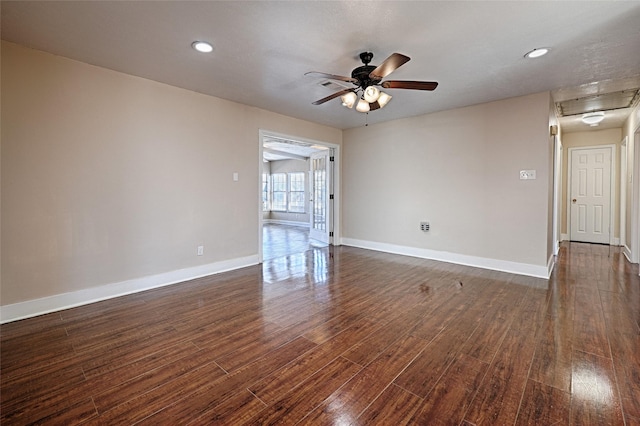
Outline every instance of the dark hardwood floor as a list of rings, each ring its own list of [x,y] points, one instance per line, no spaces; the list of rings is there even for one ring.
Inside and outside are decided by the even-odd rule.
[[[274,259],[261,265],[3,325],[1,330],[1,424],[172,424],[437,425],[640,425],[640,282],[637,265],[630,265],[616,247],[564,243],[550,281],[346,247],[313,248],[303,254]]]

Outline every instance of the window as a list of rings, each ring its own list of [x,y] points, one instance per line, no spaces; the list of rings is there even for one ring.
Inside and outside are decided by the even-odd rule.
[[[303,172],[288,173],[289,183],[288,212],[305,213],[305,173]]]
[[[272,190],[271,209],[273,211],[287,211],[287,175],[284,173],[276,173],[271,175]]]
[[[262,210],[266,212],[267,211],[269,211],[270,207],[269,199],[270,191],[270,175],[266,173],[262,173]]]
[[[288,173],[275,173],[270,175],[270,187],[269,185],[269,175],[263,175],[263,211],[273,211],[297,213],[304,213],[306,200],[305,191],[305,172],[292,172]],[[269,187],[272,189],[269,194]]]

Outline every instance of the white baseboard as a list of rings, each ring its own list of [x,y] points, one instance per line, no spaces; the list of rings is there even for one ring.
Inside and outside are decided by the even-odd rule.
[[[612,243],[613,246],[620,246],[620,238],[615,238],[614,236]]]
[[[563,234],[565,233],[561,234],[561,241],[570,241],[570,239],[569,234]]]
[[[626,244],[623,246],[623,250],[622,250],[624,255],[630,263],[633,263],[631,259],[631,250]]]
[[[541,265],[536,265],[479,257],[434,250],[389,244],[348,238],[342,238],[342,244],[344,245],[390,253],[428,259],[498,271],[541,278],[548,279],[553,266],[552,259],[547,266]]]
[[[268,224],[280,224],[284,225],[297,226],[301,227],[310,228],[310,224],[307,222],[291,221],[287,220],[271,219],[265,219],[264,218],[263,223]]]
[[[245,257],[227,260],[199,266],[119,282],[85,289],[7,305],[0,307],[0,323],[4,323],[32,317],[44,314],[100,301],[182,282],[198,278],[258,264],[258,255],[254,255]]]

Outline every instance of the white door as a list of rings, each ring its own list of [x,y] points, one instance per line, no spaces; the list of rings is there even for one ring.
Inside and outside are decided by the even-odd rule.
[[[609,244],[610,240],[611,175],[611,148],[594,148],[590,149],[571,149],[570,215],[571,225],[570,237],[571,241],[587,242]]]
[[[330,209],[329,196],[330,180],[331,176],[330,171],[329,150],[311,154],[310,165],[311,169],[310,174],[311,191],[310,206],[310,232],[309,237],[326,243],[329,243],[330,221]]]

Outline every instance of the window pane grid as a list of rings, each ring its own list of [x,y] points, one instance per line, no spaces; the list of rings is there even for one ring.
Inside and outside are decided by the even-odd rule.
[[[266,212],[270,210],[270,175],[266,173],[262,173],[262,210]]]
[[[305,173],[303,172],[288,173],[289,183],[289,197],[288,212],[305,213]]]
[[[287,211],[287,175],[284,173],[277,173],[271,175],[272,185],[272,190],[271,211]]]

